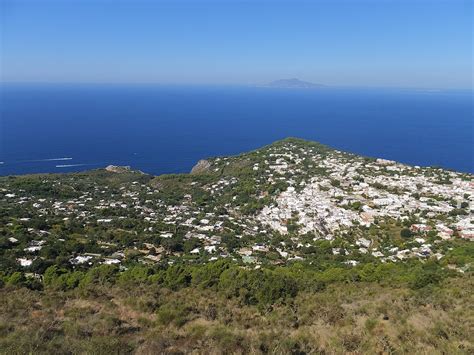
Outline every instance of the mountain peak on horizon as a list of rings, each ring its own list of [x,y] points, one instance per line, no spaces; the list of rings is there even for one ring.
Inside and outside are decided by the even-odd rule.
[[[273,81],[263,86],[266,86],[264,87],[283,88],[317,88],[324,87],[324,85],[320,84],[313,83],[305,81],[295,78],[292,78],[288,79],[281,79]]]

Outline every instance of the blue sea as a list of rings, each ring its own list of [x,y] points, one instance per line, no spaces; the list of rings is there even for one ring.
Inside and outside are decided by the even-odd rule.
[[[474,172],[474,140],[473,91],[449,90],[443,91],[421,90],[345,88],[299,89],[277,89],[249,87],[131,85],[2,84],[0,92],[0,175],[52,172],[69,172],[100,168],[109,164],[126,165],[153,174],[188,172],[199,159],[214,156],[239,154],[290,136],[318,141],[335,148],[367,156],[387,158],[414,165],[429,166],[434,165],[465,172]]]

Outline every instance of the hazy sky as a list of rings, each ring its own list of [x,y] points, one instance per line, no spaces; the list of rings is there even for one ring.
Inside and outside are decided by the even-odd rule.
[[[247,1],[225,0],[216,1],[192,0],[156,1],[148,0],[29,0],[1,0],[1,76],[3,81],[84,82],[226,83],[251,84],[292,77],[330,85],[388,86],[447,88],[467,88],[472,86],[472,0],[319,0],[307,1],[257,0]]]

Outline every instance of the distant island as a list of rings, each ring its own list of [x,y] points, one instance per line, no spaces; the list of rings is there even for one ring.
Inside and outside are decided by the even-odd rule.
[[[293,79],[282,79],[270,82],[270,83],[263,85],[261,86],[263,87],[276,88],[318,88],[325,87],[325,85],[308,82],[300,80],[296,78],[291,78]]]

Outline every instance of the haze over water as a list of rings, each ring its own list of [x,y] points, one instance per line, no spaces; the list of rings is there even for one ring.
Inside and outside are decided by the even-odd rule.
[[[332,88],[316,89],[277,89],[231,86],[91,85],[73,85],[57,84],[45,85],[5,84],[1,86],[0,109],[0,163],[0,175],[48,172],[69,172],[99,168],[109,164],[126,165],[153,174],[188,172],[199,159],[212,156],[236,154],[254,149],[289,136],[318,141],[336,148],[363,155],[391,159],[413,165],[436,165],[466,172],[474,172],[473,145],[474,124],[472,90],[423,90]]]

